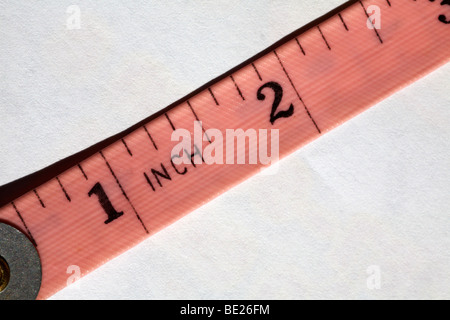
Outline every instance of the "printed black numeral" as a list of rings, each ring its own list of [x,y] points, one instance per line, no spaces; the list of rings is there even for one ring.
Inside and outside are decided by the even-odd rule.
[[[441,22],[446,24],[450,24],[450,20],[447,20],[446,16],[443,14],[441,15],[439,15],[438,20]],[[450,5],[450,0],[441,0],[443,1],[439,4],[442,6],[446,5]],[[434,2],[436,0],[429,0],[430,2]]]
[[[280,84],[273,82],[268,82],[260,87],[257,92],[257,99],[262,101],[265,100],[265,96],[262,92],[263,89],[268,88],[272,89],[274,91],[275,95],[270,115],[270,121],[272,126],[276,120],[280,118],[286,118],[292,116],[294,111],[294,107],[292,103],[287,110],[283,110],[276,112],[281,102],[283,94],[283,90]]]
[[[108,219],[103,223],[108,224],[123,215],[123,212],[117,212],[110,201],[104,190],[102,186],[98,181],[93,187],[88,194],[90,198],[92,194],[98,195],[99,201],[102,207],[106,213],[108,217]]]

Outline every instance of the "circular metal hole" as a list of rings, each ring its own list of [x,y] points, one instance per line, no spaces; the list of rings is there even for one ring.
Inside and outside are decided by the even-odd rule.
[[[29,300],[36,299],[40,289],[42,277],[42,271],[39,256],[35,246],[27,237],[27,236],[17,229],[7,224],[0,223],[0,301],[5,300]]]
[[[2,292],[8,285],[10,278],[10,269],[8,264],[4,258],[0,256],[0,292]]]

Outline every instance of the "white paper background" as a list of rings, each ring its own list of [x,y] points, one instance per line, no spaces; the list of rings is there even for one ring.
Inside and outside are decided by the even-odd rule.
[[[282,161],[277,174],[272,176],[257,175],[55,295],[56,299],[267,299],[330,298],[450,298],[450,173],[449,168],[450,146],[450,69],[447,65]],[[125,129],[169,104],[262,50],[287,34],[343,3],[339,0],[303,1],[82,1],[0,1],[0,185],[38,170]],[[67,30],[68,5],[78,5],[81,10],[81,30]],[[377,266],[381,272],[381,289],[370,290],[367,285],[369,266]]]

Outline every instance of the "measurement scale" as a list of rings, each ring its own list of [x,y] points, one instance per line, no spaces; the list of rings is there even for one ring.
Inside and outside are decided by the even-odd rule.
[[[174,107],[166,110],[132,133],[1,209],[0,217],[25,233],[37,247],[42,262],[43,280],[39,298],[45,298],[66,285],[68,260],[87,272],[173,222],[202,204],[258,171],[262,165],[175,165],[170,157],[170,152],[176,143],[170,140],[171,133],[178,128],[190,129],[194,120],[201,120],[205,129],[218,128],[223,131],[228,128],[275,128],[280,130],[280,155],[284,156],[328,131],[414,80],[448,61],[450,45],[442,39],[449,39],[450,31],[445,16],[448,11],[444,2],[420,1],[365,1],[354,3],[323,22],[279,45]],[[379,30],[367,28],[367,7],[374,4],[383,10],[383,28]],[[202,186],[207,193],[200,192],[191,186]],[[199,156],[194,152],[193,159]]]

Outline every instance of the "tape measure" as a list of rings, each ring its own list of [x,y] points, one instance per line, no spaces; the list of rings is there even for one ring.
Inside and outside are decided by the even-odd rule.
[[[280,158],[284,157],[415,80],[450,60],[450,7],[448,1],[429,1],[371,0],[354,2],[336,10],[320,23],[303,28],[184,99],[179,103],[156,114],[149,121],[119,140],[0,209],[0,220],[21,230],[36,247],[41,261],[42,283],[38,298],[45,299],[67,285],[67,265],[78,265],[84,275],[182,217],[267,166],[265,162],[239,164],[238,154],[240,150],[249,160],[259,152],[250,149],[250,142],[243,147],[234,148],[228,162],[226,150],[223,155],[223,163],[209,163],[204,154],[208,148],[219,152],[219,131],[224,138],[228,130],[267,130],[278,134],[278,141],[268,142],[267,149],[277,143]],[[181,129],[187,130],[191,139],[189,145],[174,152],[180,142],[173,139],[173,134]],[[376,21],[369,19],[369,6],[377,6],[383,13],[383,28],[377,30]],[[227,148],[231,142],[227,141],[223,144]]]

